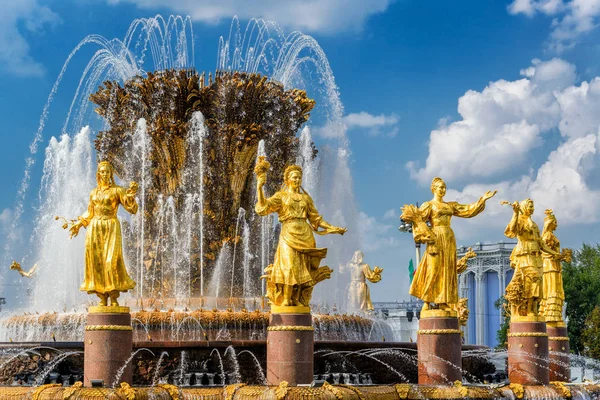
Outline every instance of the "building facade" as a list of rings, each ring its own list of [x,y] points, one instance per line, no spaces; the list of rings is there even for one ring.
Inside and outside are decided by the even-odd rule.
[[[497,336],[502,320],[501,310],[496,309],[494,304],[504,293],[506,287],[512,277],[513,271],[510,265],[510,255],[516,243],[499,242],[495,244],[485,244],[477,243],[471,247],[478,256],[468,261],[467,270],[459,276],[459,296],[468,298],[468,306],[470,313],[468,321],[464,331],[465,344],[476,344],[494,347],[498,345]],[[458,258],[462,257],[467,251],[468,246],[458,247],[457,254]]]
[[[395,338],[385,339],[387,340],[401,342],[416,342],[419,323],[418,322],[423,303],[421,300],[411,297],[410,301],[386,302],[373,302],[376,315],[387,323],[391,328]]]

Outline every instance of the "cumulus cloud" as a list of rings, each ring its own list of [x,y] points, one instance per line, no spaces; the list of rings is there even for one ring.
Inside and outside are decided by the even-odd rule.
[[[594,30],[598,25],[598,20],[600,16],[600,0],[514,0],[508,7],[508,11],[512,14],[524,14],[531,17],[539,13],[554,17],[552,22],[551,47],[560,52],[565,49],[574,46],[580,37]]]
[[[17,1],[10,1],[2,3],[2,11],[0,15],[0,71],[16,76],[24,77],[29,76],[41,76],[44,72],[44,67],[33,58],[30,53],[30,47],[23,35],[23,29],[30,33],[38,34],[47,26],[53,26],[60,22],[60,17],[46,6],[42,6],[37,0],[21,0]]]
[[[383,216],[384,219],[393,219],[397,217],[398,217],[398,215],[396,211],[397,210],[393,208],[386,211]]]
[[[385,248],[398,246],[400,243],[397,232],[397,227],[391,224],[383,223],[361,211],[358,217],[358,224],[361,228],[362,241],[365,252],[376,251]]]
[[[344,116],[342,121],[348,129],[366,129],[369,135],[374,136],[395,137],[399,130],[398,124],[400,117],[394,114],[386,115],[382,114],[374,115],[364,111],[357,113],[352,113]]]
[[[491,83],[481,92],[469,90],[458,100],[458,112],[463,119],[449,124],[444,122],[431,132],[429,143],[429,155],[424,166],[420,168],[417,162],[412,161],[407,164],[413,178],[424,184],[428,184],[433,176],[442,175],[451,180],[486,176],[492,177],[523,165],[529,158],[530,151],[543,142],[542,134],[556,127],[560,120],[561,114],[560,104],[554,92],[573,84],[576,78],[575,67],[564,60],[556,58],[546,62],[534,59],[531,66],[521,71],[524,78],[514,81],[499,80]]]
[[[475,202],[486,190],[499,189],[499,194],[489,202],[485,214],[468,223],[470,228],[500,227],[507,223],[511,213],[499,204],[500,199],[513,201],[531,197],[536,204],[537,214],[543,216],[543,209],[553,208],[560,222],[567,224],[600,222],[600,124],[600,77],[575,85],[576,76],[574,66],[558,59],[547,62],[534,61],[532,66],[520,72],[526,78],[513,82],[500,81],[492,83],[482,92],[471,92],[471,99],[464,96],[461,100],[470,111],[461,113],[464,119],[432,132],[430,139],[430,151],[425,168],[410,170],[414,178],[427,183],[432,176],[438,174],[449,179],[466,178],[472,181],[489,180],[490,173],[476,168],[486,168],[484,161],[476,154],[484,149],[488,152],[489,165],[496,173],[513,171],[513,177],[490,184],[475,183],[466,186],[461,190],[448,190],[447,199],[467,203]],[[513,166],[521,164],[544,132],[558,129],[563,139],[537,170],[526,169],[526,173],[514,174]],[[471,149],[451,144],[458,137],[465,143],[474,143]],[[483,131],[485,139],[492,142],[494,147],[481,141]],[[520,96],[515,101],[514,92]],[[514,121],[520,121],[516,127]]]
[[[328,34],[351,30],[360,30],[365,22],[370,16],[384,12],[394,0],[372,0],[368,1],[354,0],[270,0],[252,1],[216,0],[108,0],[109,3],[132,3],[143,9],[154,10],[158,8],[166,8],[178,13],[187,14],[197,21],[216,23],[222,20],[232,18],[235,14],[241,19],[261,18],[274,21],[283,27],[301,30],[307,32],[316,32]]]

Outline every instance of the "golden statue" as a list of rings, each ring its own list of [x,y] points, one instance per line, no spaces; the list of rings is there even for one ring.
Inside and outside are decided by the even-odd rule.
[[[326,266],[319,267],[320,262],[327,254],[327,248],[316,248],[316,242],[312,232],[322,235],[331,234],[344,234],[347,229],[333,226],[325,222],[315,207],[312,199],[301,186],[302,178],[302,168],[296,165],[288,166],[284,173],[284,186],[270,198],[266,198],[263,190],[266,180],[269,163],[261,156],[255,168],[257,183],[257,202],[254,208],[258,215],[264,216],[276,212],[282,225],[274,262],[265,269],[267,284],[267,296],[273,306],[309,306],[313,288],[316,283],[329,278],[332,270]],[[319,232],[320,227],[325,229]]]
[[[457,303],[453,305],[453,310],[456,311],[459,322],[459,326],[466,326],[470,312],[468,308],[468,298],[460,298]]]
[[[547,246],[541,238],[538,226],[531,218],[534,211],[534,202],[530,199],[526,199],[520,202],[512,202],[513,216],[505,230],[505,235],[510,238],[517,237],[518,241],[510,256],[511,267],[515,269],[513,276],[506,289],[506,298],[509,304],[511,319],[516,321],[520,317],[529,317],[537,321],[539,303],[543,295],[542,280],[543,266],[542,257],[542,251],[549,257],[560,260],[561,254]],[[500,204],[511,204],[503,200]]]
[[[381,279],[381,275],[384,270],[376,265],[372,271],[369,265],[363,262],[363,251],[357,250],[354,254],[351,261],[346,265],[340,265],[340,272],[349,271],[351,275],[351,281],[348,287],[348,310],[365,312],[374,310],[370,296],[370,292],[366,279],[373,283],[378,283]]]
[[[457,274],[461,274],[467,269],[468,265],[468,261],[469,259],[477,257],[477,254],[473,251],[471,247],[470,246],[467,250],[467,251],[463,257],[457,261]]]
[[[415,273],[409,292],[412,295],[424,301],[422,316],[442,314],[446,316],[455,316],[454,304],[458,303],[458,287],[456,245],[455,237],[450,225],[452,216],[467,218],[473,217],[484,211],[486,201],[495,195],[497,191],[487,191],[476,203],[465,205],[454,202],[445,202],[446,184],[441,178],[437,177],[432,180],[431,187],[433,199],[424,203],[417,209],[414,205],[405,205],[402,209],[402,219],[413,224],[413,234],[416,242],[427,243],[425,253]],[[443,311],[436,313],[426,313],[431,309],[438,309]],[[427,225],[428,221],[431,227]]]
[[[27,272],[22,269],[21,264],[14,260],[13,261],[10,267],[11,270],[15,270],[22,276],[27,278],[31,278],[32,277],[37,273],[38,265],[37,263],[34,264],[32,268],[28,271]]]
[[[547,323],[564,324],[562,312],[565,296],[563,286],[561,261],[571,262],[572,250],[564,248],[560,260],[547,253],[542,253],[543,263],[543,297],[540,306],[540,315],[543,315]],[[547,209],[545,212],[544,226],[541,240],[547,247],[557,252],[560,252],[560,242],[553,232],[557,229],[557,221],[551,209]]]
[[[113,176],[113,169],[110,163],[104,161],[99,163],[96,176],[98,186],[91,191],[88,209],[69,230],[71,237],[75,237],[82,226],[87,228],[85,242],[85,266],[84,281],[79,290],[95,294],[100,298],[99,306],[107,306],[108,296],[111,301],[111,306],[119,306],[117,299],[121,292],[125,292],[134,288],[136,284],[127,273],[123,258],[121,228],[117,215],[119,204],[129,212],[135,214],[139,208],[135,198],[138,186],[135,182],[131,182],[128,189],[116,185]]]

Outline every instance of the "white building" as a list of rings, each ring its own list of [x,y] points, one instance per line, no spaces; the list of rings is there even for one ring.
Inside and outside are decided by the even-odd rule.
[[[406,342],[416,342],[417,338],[418,320],[423,303],[421,300],[413,298],[409,301],[391,302],[374,302],[373,304],[377,315],[387,323],[391,328],[394,334],[394,338],[390,338],[389,341]]]
[[[513,271],[511,267],[509,258],[515,243],[500,242],[495,244],[484,244],[478,243],[470,247],[477,253],[477,257],[469,260],[467,270],[459,276],[459,297],[467,297],[470,313],[468,323],[464,330],[465,344],[476,344],[494,347],[498,344],[496,336],[502,321],[501,311],[495,308],[494,304],[504,293],[506,286],[512,277]],[[458,247],[457,255],[459,259],[466,253],[468,246]]]

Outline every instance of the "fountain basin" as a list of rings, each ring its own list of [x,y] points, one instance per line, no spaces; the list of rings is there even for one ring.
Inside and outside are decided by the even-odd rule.
[[[157,383],[166,383],[184,386],[220,386],[242,382],[250,384],[264,384],[266,375],[266,340],[236,340],[232,341],[197,341],[193,342],[155,341],[133,342],[136,353],[131,362],[133,369],[133,384],[139,386],[150,386]],[[314,378],[332,383],[349,384],[391,384],[399,382],[417,382],[416,343],[387,342],[315,341]],[[0,343],[0,354],[5,353],[5,357],[0,359],[0,366],[20,351],[22,356],[7,363],[0,371],[0,384],[14,384],[31,385],[39,377],[39,373],[63,353],[83,351],[84,342],[40,342],[36,343]],[[481,381],[494,367],[484,359],[472,355],[478,350],[486,350],[480,346],[463,346],[464,353],[463,362],[465,377]],[[70,357],[59,364],[55,370],[55,381],[72,384],[83,376],[83,357]],[[53,383],[52,377],[48,376],[42,383]]]
[[[266,340],[269,313],[262,311],[223,311],[198,309],[193,311],[142,311],[132,312],[133,341],[174,341],[223,340]],[[53,341],[77,342],[82,340],[87,313],[60,313],[26,314],[13,316],[0,321],[0,341],[26,342]],[[382,321],[354,315],[337,314],[333,315],[313,314],[313,321],[315,340],[344,340],[374,342],[385,340],[393,340],[393,334],[390,327]]]

